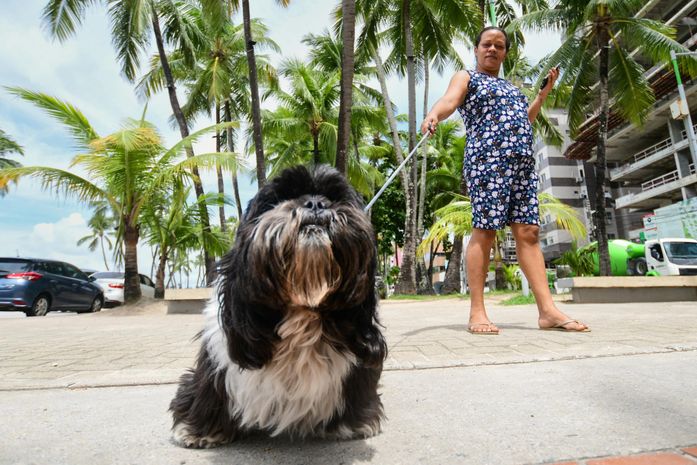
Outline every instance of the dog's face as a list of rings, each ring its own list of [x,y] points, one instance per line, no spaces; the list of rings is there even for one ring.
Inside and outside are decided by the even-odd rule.
[[[323,166],[310,170],[301,166],[286,170],[264,187],[250,203],[244,218],[238,229],[235,245],[223,263],[234,263],[234,270],[227,267],[228,271],[239,275],[235,285],[242,285],[245,300],[283,311],[293,307],[302,307],[318,310],[331,310],[342,303],[351,305],[365,300],[369,293],[374,293],[375,249],[374,234],[368,216],[364,213],[361,199],[336,170]]]

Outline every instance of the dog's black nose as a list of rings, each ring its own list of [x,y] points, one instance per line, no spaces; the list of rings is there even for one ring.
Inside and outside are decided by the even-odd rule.
[[[323,210],[328,207],[327,206],[326,202],[321,199],[314,197],[309,198],[304,205],[304,207],[312,211],[319,211]]]

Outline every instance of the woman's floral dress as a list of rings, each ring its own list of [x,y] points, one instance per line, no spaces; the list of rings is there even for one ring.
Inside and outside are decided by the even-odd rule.
[[[467,142],[465,152],[464,168],[473,214],[473,227],[481,229],[501,229],[512,223],[539,225],[539,203],[537,197],[538,176],[536,172],[532,147],[533,137],[528,115],[528,99],[513,85],[504,79],[474,71],[468,71],[470,78],[466,98],[458,110],[466,126]]]

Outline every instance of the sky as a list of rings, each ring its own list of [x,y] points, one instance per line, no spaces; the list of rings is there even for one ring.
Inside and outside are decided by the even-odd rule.
[[[72,104],[81,110],[99,134],[105,135],[116,131],[127,117],[140,117],[146,104],[135,95],[134,87],[121,74],[110,39],[108,19],[102,6],[92,7],[74,36],[62,43],[51,40],[40,22],[44,0],[2,0],[0,7],[0,127],[24,148],[25,156],[12,156],[26,166],[40,165],[67,169],[75,152],[71,139],[62,125],[28,103],[10,94],[4,87],[20,87],[49,94]],[[77,240],[90,233],[87,224],[92,212],[87,206],[44,190],[36,180],[24,179],[16,186],[11,186],[9,194],[0,198],[0,256],[42,257],[67,261],[81,268],[104,270],[105,266],[99,250],[91,253],[85,245],[77,247]],[[300,39],[309,32],[317,34],[332,27],[331,11],[338,0],[295,0],[284,10],[273,0],[254,0],[251,16],[261,18],[269,28],[269,34],[282,48],[281,54],[271,54],[272,63],[278,65],[284,57],[307,58],[307,51]],[[178,132],[167,122],[172,111],[165,91],[149,100],[146,119],[158,126],[167,147],[178,142]],[[533,63],[553,50],[560,44],[555,34],[527,34],[526,54]],[[396,103],[399,112],[407,112],[407,81],[392,77],[388,84],[391,99]],[[454,70],[446,70],[442,77],[432,72],[429,96],[431,104],[443,93]],[[244,205],[254,194],[257,186],[249,179],[241,179],[240,186]],[[150,251],[142,245],[139,249],[139,268],[148,275],[151,263]],[[195,148],[197,154],[214,151],[213,138],[202,140]],[[460,45],[459,52],[467,66],[474,65],[471,50]],[[203,178],[205,191],[215,191],[215,178],[208,176]],[[417,87],[417,109],[421,109],[423,90]],[[198,127],[214,124],[201,118]],[[226,192],[231,192],[231,183],[227,182]],[[247,164],[253,169],[253,159]],[[186,97],[180,93],[182,103]]]

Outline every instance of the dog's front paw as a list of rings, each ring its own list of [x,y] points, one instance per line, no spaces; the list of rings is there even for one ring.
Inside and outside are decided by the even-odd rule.
[[[329,434],[328,436],[333,438],[342,440],[361,439],[366,439],[376,435],[381,432],[380,420],[374,420],[376,421],[357,426],[351,426],[344,424],[339,425],[336,430]]]
[[[200,436],[193,433],[187,424],[180,423],[173,427],[172,440],[178,445],[182,447],[199,449],[206,448],[214,448],[231,442],[233,438],[225,436],[223,433],[219,433],[209,434],[205,436]]]

